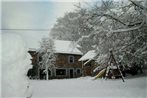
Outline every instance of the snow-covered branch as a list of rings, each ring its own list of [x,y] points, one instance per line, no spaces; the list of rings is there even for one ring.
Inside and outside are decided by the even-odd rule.
[[[127,26],[129,25],[125,23],[116,17],[109,14],[103,13],[97,14],[99,13],[94,13],[92,17],[97,16],[104,16],[112,19],[115,20],[120,23],[126,26]]]
[[[129,0],[132,4],[142,9],[142,10],[146,10],[147,12],[147,8],[138,3],[136,2],[138,1],[130,0]]]
[[[83,36],[76,41],[76,43],[78,43],[84,39],[85,38],[89,38],[94,35],[100,33],[102,31],[110,32],[102,27],[97,27],[94,32],[89,33],[91,34],[85,35]]]
[[[136,30],[142,27],[145,22],[144,18],[142,22],[139,26],[136,26],[125,29],[112,30],[111,32],[115,33],[118,32],[126,32]]]

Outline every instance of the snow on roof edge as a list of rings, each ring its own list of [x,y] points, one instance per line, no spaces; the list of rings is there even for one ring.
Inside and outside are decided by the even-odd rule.
[[[38,49],[34,48],[29,48],[26,50],[31,51],[36,51]]]
[[[91,50],[89,51],[78,60],[79,61],[83,61],[91,59],[94,59],[97,54],[96,55],[95,50]]]

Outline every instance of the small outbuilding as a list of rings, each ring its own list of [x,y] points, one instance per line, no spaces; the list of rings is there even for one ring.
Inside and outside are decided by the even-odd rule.
[[[78,60],[81,62],[82,62],[83,74],[85,76],[93,76],[93,71],[96,67],[96,62],[95,64],[97,54],[95,50],[91,50],[89,51]]]

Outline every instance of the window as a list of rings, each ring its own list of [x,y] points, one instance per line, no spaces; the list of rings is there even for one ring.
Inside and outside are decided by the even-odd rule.
[[[56,69],[56,75],[66,75],[66,69]]]
[[[77,69],[77,73],[80,74],[81,72],[81,70],[79,69]]]
[[[68,59],[69,64],[70,63],[74,63],[74,56],[69,56]]]

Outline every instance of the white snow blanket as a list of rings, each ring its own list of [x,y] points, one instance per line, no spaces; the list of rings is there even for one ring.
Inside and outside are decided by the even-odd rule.
[[[32,67],[30,59],[31,59],[31,57],[27,52],[27,48],[26,50],[25,44],[19,35],[6,33],[7,34],[2,34],[2,97],[12,97],[16,98],[26,97],[30,96],[29,91],[29,84],[28,79],[26,75],[27,75],[27,71]]]
[[[114,79],[109,80],[111,79],[103,80],[105,79],[99,79],[93,80],[93,77],[84,77],[72,79],[64,79],[56,80],[58,79],[51,80],[45,81],[47,80],[32,80],[31,83],[33,90],[32,98],[147,98],[147,77],[143,76],[145,77],[131,78],[125,79],[125,83],[124,81],[123,83],[121,79],[112,80]]]

